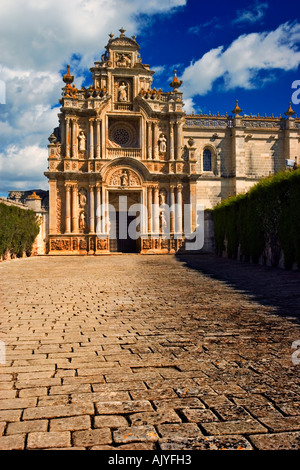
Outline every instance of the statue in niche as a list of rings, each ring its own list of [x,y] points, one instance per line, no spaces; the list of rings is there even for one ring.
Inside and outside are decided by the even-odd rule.
[[[166,205],[166,193],[164,189],[163,188],[160,192],[159,197],[159,202],[162,207],[165,203]]]
[[[131,65],[131,61],[129,55],[125,54],[118,54],[117,57],[117,66],[122,67],[129,67]]]
[[[160,231],[163,233],[165,233],[167,230],[168,225],[166,216],[165,209],[163,208],[161,209],[160,210],[159,219]]]
[[[123,186],[128,186],[129,182],[128,173],[126,170],[124,170],[121,175],[120,178],[120,185]]]
[[[84,152],[86,149],[86,137],[84,131],[80,131],[79,133],[78,140],[78,145],[79,151]]]
[[[82,230],[84,230],[86,226],[85,215],[84,211],[82,211],[79,216],[79,228]]]
[[[159,149],[160,153],[166,153],[167,149],[166,142],[167,142],[166,138],[164,134],[163,133],[159,140]]]
[[[121,101],[123,102],[128,100],[127,93],[127,86],[124,81],[119,85],[119,101]]]
[[[84,191],[85,190],[81,190],[79,194],[79,204],[80,208],[84,208],[86,206],[87,200],[86,195]]]

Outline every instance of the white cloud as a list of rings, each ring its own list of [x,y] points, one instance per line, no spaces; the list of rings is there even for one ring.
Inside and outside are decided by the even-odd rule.
[[[268,32],[245,34],[240,36],[226,49],[222,46],[211,50],[196,61],[190,64],[185,70],[181,78],[183,82],[184,97],[192,97],[196,95],[204,95],[212,90],[214,84],[217,79],[222,79],[224,88],[231,89],[238,87],[249,89],[259,86],[262,83],[257,79],[260,71],[267,71],[271,74],[274,69],[289,70],[293,70],[297,68],[300,63],[300,52],[297,46],[300,41],[300,24],[296,23],[291,24],[286,23],[279,26],[276,30]]]
[[[251,23],[249,24],[251,24],[259,22],[263,19],[269,6],[267,2],[259,2],[258,0],[248,9],[238,10],[237,15],[237,17],[233,20],[233,24]]]
[[[21,148],[17,146],[11,145],[6,148],[5,154],[0,152],[0,168],[2,184],[5,189],[25,189],[36,188],[47,189],[46,179],[43,175],[43,173],[47,168],[47,149],[34,145]]]
[[[0,156],[2,188],[7,188],[10,180],[12,187],[27,189],[32,181],[43,180],[43,173],[46,167],[47,138],[58,124],[57,116],[58,108],[52,109],[60,97],[63,84],[60,72],[67,63],[71,63],[77,88],[81,86],[83,79],[82,73],[90,68],[94,61],[100,59],[102,53],[110,32],[119,35],[118,29],[124,27],[128,36],[139,33],[143,27],[143,22],[138,15],[171,14],[178,8],[186,5],[186,0],[148,0],[144,2],[137,0],[1,0],[0,30],[1,54],[0,79],[5,83],[6,93],[6,104],[1,106],[0,128],[1,150]],[[74,54],[80,59],[75,61]],[[30,179],[34,173],[34,180]]]

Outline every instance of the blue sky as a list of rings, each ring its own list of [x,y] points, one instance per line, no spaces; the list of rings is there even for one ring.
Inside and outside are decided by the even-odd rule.
[[[153,86],[168,91],[174,68],[183,82],[182,89],[187,112],[230,114],[237,98],[245,114],[284,115],[293,92],[291,87],[293,82],[300,79],[300,20],[296,2],[274,0],[232,1],[161,0],[43,0],[1,0],[0,36],[2,47],[0,67],[0,79],[6,86],[6,104],[0,104],[0,195],[6,196],[9,189],[47,188],[47,181],[43,174],[47,167],[47,151],[48,137],[57,125],[58,102],[63,84],[61,78],[67,64],[71,64],[76,86],[90,83],[90,68],[95,60],[99,60],[111,32],[118,36],[120,27],[125,27],[127,36],[136,35],[141,48],[142,60],[156,70]],[[293,104],[294,109],[300,116],[300,105]]]

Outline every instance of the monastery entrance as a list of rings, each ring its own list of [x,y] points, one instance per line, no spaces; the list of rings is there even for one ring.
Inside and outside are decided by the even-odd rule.
[[[141,226],[140,222],[141,212],[141,191],[109,191],[109,232],[110,236],[109,241],[109,248],[110,252],[135,253],[140,251],[140,235],[139,237]]]

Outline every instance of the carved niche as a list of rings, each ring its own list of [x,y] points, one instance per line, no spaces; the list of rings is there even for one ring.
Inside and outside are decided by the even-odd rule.
[[[139,178],[137,174],[130,169],[124,168],[116,170],[112,173],[109,179],[109,185],[113,186],[124,187],[136,187],[141,185],[140,179]]]
[[[122,78],[120,79],[115,81],[114,86],[114,100],[115,102],[126,103],[131,101],[132,99],[132,83],[131,79],[126,78]]]
[[[116,61],[116,66],[119,67],[130,67],[131,65],[131,54],[125,53],[116,53],[116,57],[115,55]]]

